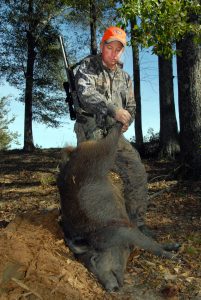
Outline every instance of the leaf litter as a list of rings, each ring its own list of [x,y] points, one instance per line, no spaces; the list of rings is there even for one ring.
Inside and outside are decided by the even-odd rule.
[[[201,299],[201,182],[193,182],[177,180],[166,174],[170,174],[173,167],[172,162],[158,161],[144,161],[149,177],[149,190],[150,200],[147,215],[147,223],[156,233],[156,239],[160,242],[171,242],[175,241],[181,244],[177,262],[159,258],[137,248],[133,249],[129,258],[123,288],[119,293],[109,293],[105,292],[92,274],[81,264],[76,260],[64,242],[62,231],[59,225],[59,196],[56,184],[56,177],[61,153],[60,149],[42,149],[30,154],[15,150],[16,151],[0,152],[0,258],[0,300],[27,299],[59,300],[68,299],[117,299],[154,300],[161,299],[184,300],[188,299],[197,300]],[[122,188],[120,179],[117,174],[111,173],[114,182]]]

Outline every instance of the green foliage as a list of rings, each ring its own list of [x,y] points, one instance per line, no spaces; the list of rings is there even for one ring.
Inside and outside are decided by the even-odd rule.
[[[67,15],[67,19],[69,20],[70,18],[76,22],[74,23],[84,22],[84,25],[88,25],[90,21],[91,16],[90,15],[90,5],[93,3],[95,5],[96,13],[96,17],[97,23],[99,28],[104,28],[111,24],[112,21],[113,23],[113,18],[115,17],[114,13],[117,1],[111,0],[106,1],[102,0],[97,1],[87,0],[82,0],[76,1],[78,0],[74,0],[72,1],[71,2],[71,8],[70,14]]]
[[[146,135],[143,138],[143,145],[144,147],[143,152],[140,152],[140,149],[138,149],[140,153],[143,158],[157,157],[159,149],[159,133],[155,133],[153,128],[149,128]],[[130,139],[131,144],[135,146],[137,149],[137,145],[135,143],[135,137],[134,137]]]
[[[116,4],[117,1],[111,0],[106,1],[100,0],[93,1],[91,0],[72,0],[71,3],[71,8],[64,14],[65,18],[62,29],[63,29],[63,35],[65,40],[65,44],[68,44],[68,53],[70,49],[70,60],[74,63],[78,62],[90,53],[90,41],[91,43],[90,23],[95,21],[96,26],[96,35],[97,45],[98,45],[104,30],[109,26],[116,24],[116,19],[117,15]],[[90,7],[92,4],[95,5],[95,13],[96,11],[95,20],[91,17]],[[76,60],[74,62],[71,56],[71,52]]]
[[[25,98],[24,93],[28,70],[30,64],[27,59],[30,45],[28,43],[28,38],[31,40],[33,53],[32,57],[34,61],[33,86],[33,118],[35,121],[42,122],[50,126],[58,126],[60,117],[64,116],[67,111],[64,99],[65,97],[62,84],[64,77],[63,67],[61,57],[61,53],[58,42],[59,29],[58,26],[58,15],[62,13],[69,1],[57,1],[53,0],[46,2],[37,0],[21,1],[3,1],[0,10],[0,16],[1,20],[0,27],[1,46],[0,50],[1,62],[0,72],[2,80],[6,80],[13,86],[17,87],[21,92],[20,101],[24,102]],[[33,57],[35,54],[35,60]]]
[[[10,120],[8,117],[9,110],[8,107],[8,99],[7,97],[3,97],[1,98],[0,99],[0,150],[6,150],[10,148],[11,144],[12,143],[19,144],[18,141],[19,134],[16,132],[10,132],[9,130],[9,126],[15,119],[13,116]]]
[[[150,142],[159,141],[159,133],[155,133],[153,128],[149,128],[147,132],[147,134],[144,138],[144,142]]]
[[[146,137],[145,135],[143,139],[145,141],[143,142],[148,142],[159,141],[159,133],[155,133],[153,128],[149,128],[147,131]],[[130,140],[130,142],[135,143],[135,137],[132,137]]]
[[[28,39],[31,39],[33,53],[31,57],[35,56],[34,61],[33,88],[32,92],[33,98],[33,120],[44,123],[49,126],[55,127],[59,125],[61,117],[66,115],[67,111],[67,107],[64,101],[65,96],[63,88],[63,83],[66,79],[66,75],[64,71],[63,62],[61,55],[61,50],[58,43],[58,36],[61,31],[64,32],[66,49],[72,62],[75,55],[80,59],[89,54],[89,42],[90,32],[89,28],[90,16],[90,11],[89,6],[92,1],[57,0],[43,1],[37,0],[21,1],[10,1],[2,0],[2,4],[0,10],[0,28],[1,46],[0,51],[1,63],[0,72],[1,78],[7,80],[11,85],[16,87],[21,90],[21,94],[18,100],[25,102],[24,92],[29,66],[28,56],[29,48]],[[104,26],[102,24],[102,19],[109,21],[114,17],[114,13],[111,17],[111,11],[114,11],[115,1],[112,0],[108,1],[96,1],[97,17],[97,27],[102,30]],[[87,48],[87,53],[82,54],[85,47]],[[72,52],[70,48],[72,45]]]
[[[120,10],[120,13],[122,17],[124,26],[127,26],[129,21],[136,17],[137,17],[137,23],[133,28],[135,40],[144,47],[153,47],[153,52],[158,55],[162,55],[168,58],[175,52],[172,48],[172,44],[183,39],[181,38],[189,33],[193,33],[197,41],[199,41],[201,27],[200,22],[195,20],[194,16],[199,16],[201,9],[200,0],[142,0],[144,1],[136,0],[125,0]]]

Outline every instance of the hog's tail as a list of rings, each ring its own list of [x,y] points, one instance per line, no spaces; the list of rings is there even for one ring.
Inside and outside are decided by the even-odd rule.
[[[108,135],[104,138],[100,140],[96,141],[87,141],[80,144],[77,149],[78,157],[80,161],[79,165],[87,171],[86,177],[91,177],[91,173],[94,172],[96,176],[100,175],[103,176],[112,168],[117,150],[117,147],[122,128],[122,124],[118,121],[109,131]]]
[[[118,146],[118,142],[120,137],[122,128],[122,124],[118,121],[110,130],[107,136],[99,141],[98,142],[96,146],[97,156],[99,159],[95,161],[97,162],[98,166],[97,170],[100,169],[100,172],[103,173],[109,171],[113,166]]]
[[[100,140],[97,144],[97,151],[100,151],[102,158],[101,160],[104,161],[104,159],[108,162],[109,159],[113,159],[114,158],[117,151],[117,147],[120,136],[121,135],[122,125],[120,122],[117,122],[109,131],[108,135],[104,138]]]

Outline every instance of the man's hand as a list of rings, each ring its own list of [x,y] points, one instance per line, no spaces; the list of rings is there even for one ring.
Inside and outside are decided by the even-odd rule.
[[[116,112],[115,117],[114,115],[115,120],[119,121],[120,122],[125,126],[125,125],[128,126],[129,122],[131,118],[131,117],[130,113],[126,110],[122,108],[120,110],[119,108]],[[125,132],[127,130],[126,128]]]
[[[126,132],[128,130],[129,124],[124,124],[121,131],[122,131],[122,133]]]

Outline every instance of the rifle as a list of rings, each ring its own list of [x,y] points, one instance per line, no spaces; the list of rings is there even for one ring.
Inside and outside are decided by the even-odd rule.
[[[76,93],[75,84],[74,74],[72,69],[69,64],[67,57],[66,52],[64,45],[63,37],[61,36],[59,36],[59,40],[63,56],[64,64],[68,81],[63,83],[63,86],[66,93],[66,103],[68,103],[69,111],[71,120],[75,120],[76,118],[75,102],[76,103],[78,103],[78,98]]]

